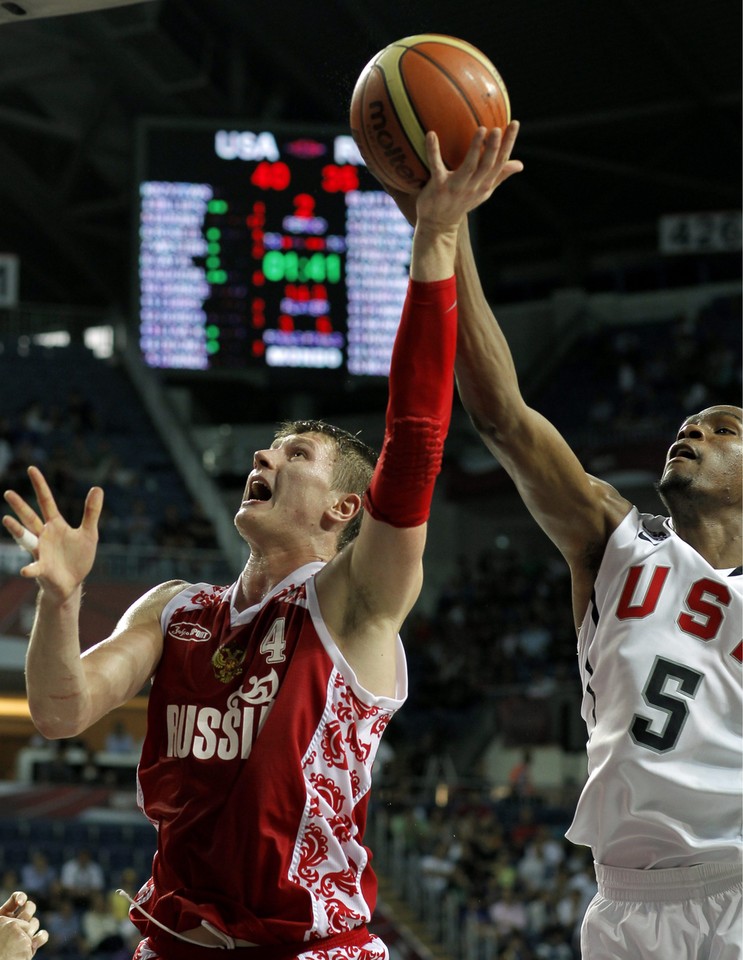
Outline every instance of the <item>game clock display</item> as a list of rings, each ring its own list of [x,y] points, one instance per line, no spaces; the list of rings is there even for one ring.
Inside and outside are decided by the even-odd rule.
[[[290,128],[249,123],[184,124],[147,121],[139,129],[137,253],[137,300],[140,348],[146,364],[159,369],[212,371],[264,369],[278,376],[283,371],[333,371],[343,376],[386,376],[407,284],[412,228],[366,168],[349,132]]]

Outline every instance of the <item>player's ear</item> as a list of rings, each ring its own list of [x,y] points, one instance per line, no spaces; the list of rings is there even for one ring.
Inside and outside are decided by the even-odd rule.
[[[346,493],[339,496],[327,511],[330,518],[337,522],[348,522],[361,510],[363,501],[360,495],[353,493]]]

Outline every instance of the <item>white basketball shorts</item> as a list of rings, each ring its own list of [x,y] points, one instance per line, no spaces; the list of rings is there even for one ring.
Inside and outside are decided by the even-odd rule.
[[[743,917],[742,912],[743,878],[741,867],[734,864],[708,863],[686,868],[639,870],[608,867],[597,863],[595,867],[599,891],[587,908],[581,930],[581,960],[743,960]]]

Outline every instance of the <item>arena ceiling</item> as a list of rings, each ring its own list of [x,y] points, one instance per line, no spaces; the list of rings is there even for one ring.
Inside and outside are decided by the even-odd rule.
[[[509,87],[514,115],[523,122],[518,153],[527,171],[510,183],[479,218],[479,248],[490,294],[507,278],[580,285],[591,272],[645,257],[657,250],[657,218],[666,213],[741,209],[741,6],[739,0],[594,0],[522,0],[508,4],[430,0],[154,0],[110,5],[94,0],[22,0],[0,5],[0,250],[20,255],[22,300],[126,309],[130,275],[135,124],[139,116],[257,119],[345,124],[352,87],[361,68],[378,49],[401,36],[424,32],[450,33],[475,43],[494,60]]]

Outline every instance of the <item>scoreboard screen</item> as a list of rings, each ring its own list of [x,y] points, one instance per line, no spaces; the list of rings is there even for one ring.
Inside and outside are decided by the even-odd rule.
[[[336,371],[338,378],[325,374],[325,381],[337,383],[345,376],[386,376],[407,284],[412,228],[366,168],[349,133],[321,128],[269,126],[264,122],[203,122],[144,121],[139,130],[136,294],[141,354],[149,366],[169,370],[240,371],[263,369],[275,376],[284,371]]]

